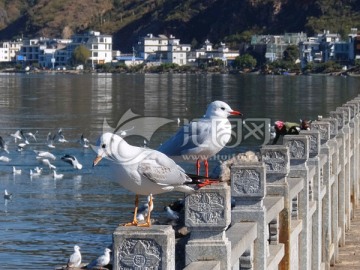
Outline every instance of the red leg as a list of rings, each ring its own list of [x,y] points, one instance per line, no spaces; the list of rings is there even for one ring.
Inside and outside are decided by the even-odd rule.
[[[198,159],[196,163],[197,175],[200,175],[200,162]]]
[[[205,176],[208,177],[208,161],[206,160],[204,161],[205,171]]]

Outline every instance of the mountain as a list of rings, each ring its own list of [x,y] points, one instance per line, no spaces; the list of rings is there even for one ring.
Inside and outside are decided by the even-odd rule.
[[[111,34],[114,38],[114,48],[126,52],[130,52],[133,45],[137,43],[138,38],[149,33],[156,35],[161,34],[172,35],[181,39],[181,43],[188,43],[196,46],[208,39],[215,44],[225,41],[233,47],[237,47],[242,41],[249,41],[249,37],[253,34],[282,34],[286,32],[304,32],[311,35],[327,30],[339,33],[345,37],[351,28],[357,27],[360,31],[360,0],[303,0],[299,1],[283,0],[188,0],[75,0],[0,0],[0,40],[7,40],[22,37],[58,37],[69,38],[72,34],[91,29],[106,34]]]

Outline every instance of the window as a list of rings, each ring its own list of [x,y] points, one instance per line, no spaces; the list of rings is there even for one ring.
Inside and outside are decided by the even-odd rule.
[[[93,55],[94,57],[98,57],[98,52],[94,52]]]
[[[98,45],[93,45],[93,49],[97,49],[96,50],[98,49]]]

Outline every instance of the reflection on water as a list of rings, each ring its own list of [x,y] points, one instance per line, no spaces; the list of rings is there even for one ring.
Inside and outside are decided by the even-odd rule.
[[[104,118],[114,128],[124,113],[131,109],[134,114],[146,117],[161,117],[173,121],[159,128],[147,143],[149,147],[156,148],[178,129],[177,118],[182,122],[202,116],[205,112],[207,104],[216,99],[227,101],[233,109],[241,110],[245,118],[269,118],[273,121],[278,119],[295,122],[300,118],[314,119],[319,115],[324,115],[358,94],[359,82],[356,78],[313,76],[244,76],[222,75],[146,74],[117,75],[107,74],[82,75],[38,74],[18,74],[8,75],[0,74],[0,135],[8,142],[10,153],[0,152],[12,160],[8,163],[0,163],[0,190],[6,189],[14,194],[12,200],[6,200],[0,207],[0,261],[5,269],[50,269],[65,263],[75,244],[80,245],[84,262],[89,262],[100,254],[111,243],[113,231],[119,224],[131,220],[134,196],[121,188],[117,182],[108,178],[107,171],[108,164],[106,160],[93,170],[94,151],[82,147],[79,142],[81,134],[90,139],[93,144],[102,131]],[[64,144],[56,143],[56,148],[50,151],[58,158],[53,162],[58,172],[64,174],[64,178],[54,180],[48,169],[44,167],[44,175],[30,178],[29,171],[37,166],[43,166],[35,157],[33,150],[48,150],[46,139],[48,132],[56,133],[59,128],[63,129],[64,135],[69,142]],[[38,142],[32,142],[21,152],[17,152],[17,146],[10,134],[21,128],[25,131],[38,132]],[[182,195],[177,193],[156,196],[154,217],[161,221],[165,220],[164,206]],[[84,166],[79,172],[59,159],[64,154],[74,154]],[[133,144],[144,145],[142,136],[129,136],[128,140]],[[243,148],[223,149],[223,153],[231,154]],[[12,166],[22,170],[22,175],[12,175]],[[194,170],[193,165],[181,164],[189,171]],[[132,135],[142,135],[135,128]],[[145,122],[142,128],[153,129]],[[218,162],[213,161],[212,167]]]

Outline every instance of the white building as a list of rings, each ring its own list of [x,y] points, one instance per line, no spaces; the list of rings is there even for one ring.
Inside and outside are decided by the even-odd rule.
[[[16,61],[16,57],[17,53],[20,49],[22,45],[22,41],[21,40],[19,41],[10,41],[4,42],[1,44],[0,51],[0,62],[7,62]]]
[[[96,31],[90,31],[84,34],[78,34],[73,36],[71,46],[67,47],[70,54],[71,54],[77,46],[83,45],[89,49],[91,53],[90,60],[92,65],[108,63],[112,62],[112,35],[103,35]]]
[[[203,45],[200,49],[196,50],[195,55],[196,59],[202,60],[209,59],[219,59],[223,61],[223,62],[227,64],[230,62],[235,60],[235,58],[239,56],[239,51],[235,50],[231,50],[227,47],[225,43],[220,43],[220,46],[216,49],[213,48],[213,44],[208,40],[206,40]]]
[[[188,44],[180,44],[180,39],[177,39],[173,36],[168,37],[164,35],[154,36],[152,34],[148,34],[147,36],[140,38],[137,47],[137,51],[139,56],[148,62],[169,63],[174,63],[180,65],[187,65],[187,56],[191,50],[191,46]]]

